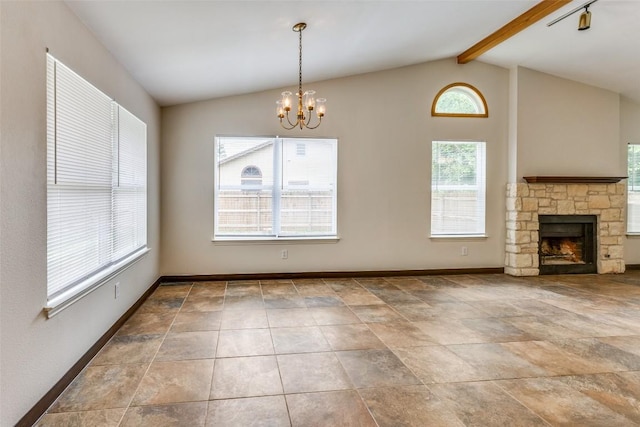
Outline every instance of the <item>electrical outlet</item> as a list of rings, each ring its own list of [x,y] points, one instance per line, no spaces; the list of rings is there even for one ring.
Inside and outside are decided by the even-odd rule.
[[[117,282],[114,287],[114,298],[117,299],[120,295],[120,282]]]
[[[461,247],[461,250],[460,255],[463,256],[467,256],[468,254],[468,248],[466,246],[462,246],[464,247]]]
[[[285,249],[281,251],[281,259],[288,259],[288,250]]]

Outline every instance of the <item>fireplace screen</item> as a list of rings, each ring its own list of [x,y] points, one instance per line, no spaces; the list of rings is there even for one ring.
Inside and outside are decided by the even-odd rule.
[[[585,264],[583,256],[584,238],[566,237],[559,238],[555,237],[547,237],[541,239],[540,248],[540,258],[543,265]]]
[[[539,215],[540,224],[539,261],[540,274],[591,273],[597,273],[597,267],[595,254],[596,248],[596,216],[592,215]]]

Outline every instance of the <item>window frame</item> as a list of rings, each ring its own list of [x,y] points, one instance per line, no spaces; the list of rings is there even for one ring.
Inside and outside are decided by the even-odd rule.
[[[147,130],[145,123],[118,104],[88,81],[47,52],[47,262],[46,303],[44,309],[49,318],[55,315],[102,285],[138,260],[149,251],[148,240]],[[88,129],[85,120],[90,120],[83,106],[74,102],[78,88],[103,99],[103,103],[110,105],[109,112],[96,113],[99,120],[110,122],[108,142],[105,146],[99,145],[98,151],[110,159],[104,165],[87,168],[89,162],[78,163],[89,150],[85,150],[86,145],[77,143],[73,138],[84,138],[83,129]],[[68,199],[76,191],[95,191],[104,187],[94,185],[81,175],[90,177],[97,173],[107,176],[109,183],[103,188],[110,193],[107,211],[100,209],[100,216],[108,217],[108,223],[101,222],[100,229],[105,231],[108,244],[102,236],[95,247],[93,236],[82,231],[87,216],[72,216],[80,204],[76,198]],[[88,257],[100,259],[95,266],[87,269],[70,268],[67,275],[61,275],[69,262],[77,264]],[[88,251],[70,250],[69,245],[88,247]],[[75,240],[69,244],[67,236],[75,235]],[[76,133],[81,136],[67,137]]]
[[[434,98],[431,109],[431,115],[435,117],[456,117],[479,118],[487,118],[489,115],[489,109],[486,100],[481,91],[471,84],[463,82],[456,82],[447,85],[438,92]],[[479,113],[461,113],[439,112],[437,110],[437,104],[441,97],[448,92],[457,88],[462,88],[460,89],[475,99],[474,101],[483,111]]]
[[[337,203],[338,191],[337,177],[338,157],[338,138],[321,138],[269,136],[259,137],[254,136],[222,135],[217,135],[214,139],[214,171],[213,175],[214,181],[214,216],[212,242],[226,243],[296,241],[306,242],[325,241],[338,241]],[[218,208],[220,192],[224,189],[219,184],[220,177],[219,156],[219,141],[224,138],[231,139],[235,138],[242,139],[264,139],[273,141],[273,182],[254,187],[252,190],[259,191],[263,188],[270,189],[272,200],[272,232],[268,234],[252,233],[242,234],[218,233],[218,226],[220,217]],[[328,142],[332,144],[332,157],[331,174],[333,182],[325,188],[331,190],[331,232],[325,233],[292,234],[282,232],[280,220],[283,211],[281,209],[282,192],[288,189],[299,190],[309,189],[308,181],[306,185],[284,183],[284,168],[283,149],[285,142],[296,144],[301,143],[305,144],[305,154],[308,153],[309,145],[315,141]],[[297,145],[293,146],[293,154],[295,158],[299,158],[297,149]],[[236,186],[226,186],[231,190]]]
[[[633,155],[638,157],[638,163],[640,163],[640,143],[627,143],[627,194],[626,201],[627,205],[625,226],[627,236],[640,236],[640,182],[637,184],[638,190],[633,189],[637,185],[634,183],[636,180],[640,181],[640,168],[635,173],[630,169],[631,165],[629,161],[632,148],[634,151]],[[631,226],[632,214],[638,223],[638,229],[631,229],[630,224]],[[631,199],[634,195],[638,202],[639,203],[631,203]],[[638,206],[637,210],[631,206]]]
[[[480,140],[441,140],[431,140],[431,181],[429,190],[430,192],[430,206],[429,237],[433,239],[468,238],[487,238],[487,232],[486,228],[487,224],[486,218],[487,214],[487,164],[486,141]],[[475,190],[482,199],[476,208],[478,211],[474,218],[480,221],[481,227],[477,231],[461,230],[458,232],[434,232],[434,223],[435,219],[434,214],[434,170],[433,166],[434,162],[433,153],[435,143],[464,144],[476,144],[476,170],[476,179]],[[481,174],[477,173],[479,167],[482,167]]]

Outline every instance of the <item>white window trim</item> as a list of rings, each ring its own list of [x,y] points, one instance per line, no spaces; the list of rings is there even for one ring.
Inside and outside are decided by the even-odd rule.
[[[108,282],[114,277],[134,264],[151,250],[147,247],[143,247],[129,256],[79,283],[73,287],[48,300],[44,307],[48,319],[51,318],[92,292]]]
[[[148,213],[147,204],[147,180],[146,176],[147,148],[146,124],[111,99],[112,140],[120,143],[120,127],[121,123],[119,117],[122,110],[130,116],[144,125],[144,171],[143,169],[145,195],[144,202],[144,221],[138,223],[144,224],[144,243],[128,253],[124,252],[111,257],[115,260],[94,271],[87,276],[64,289],[52,293],[47,281],[47,299],[44,308],[47,318],[51,318],[111,280],[117,275],[134,264],[150,251],[147,238]],[[54,91],[57,83],[55,79],[57,64],[64,65],[47,52],[47,109],[47,120],[50,120],[50,84],[53,83]],[[108,98],[110,98],[89,82],[77,75],[85,83]],[[117,174],[117,183],[116,187],[120,187],[120,169],[122,165],[118,163]],[[114,168],[112,160],[111,167],[112,180],[111,189],[113,191]],[[53,66],[53,82],[51,82],[51,71]],[[50,137],[49,133],[47,143],[49,151]],[[66,66],[64,67],[71,73],[76,74]],[[48,172],[51,166],[48,160],[47,166]],[[116,155],[120,158],[120,152],[115,150]],[[115,232],[112,227],[111,233]],[[118,151],[119,147],[113,149]],[[46,209],[49,211],[49,204]],[[54,122],[54,127],[58,125]]]
[[[297,140],[330,139],[337,141],[334,147],[335,161],[334,165],[335,183],[333,190],[333,203],[335,214],[332,220],[335,234],[328,234],[286,235],[247,235],[215,234],[215,229],[218,222],[218,209],[214,206],[214,226],[212,242],[220,244],[247,244],[280,242],[289,243],[295,242],[310,243],[321,243],[332,242],[337,243],[340,239],[338,235],[337,206],[337,174],[337,148],[338,138],[305,138],[285,137],[277,136],[262,136],[258,137],[246,136],[246,138],[269,138],[274,140],[273,169],[273,183],[270,187],[273,195],[273,211],[279,210],[281,185],[274,185],[278,182],[282,182],[282,167],[278,159],[282,157],[282,145],[284,140],[293,139]],[[221,138],[232,138],[238,136],[222,135],[217,135],[214,141],[214,180],[219,178],[218,154],[215,149],[216,139]],[[219,185],[214,182],[214,203],[218,200],[220,189]],[[279,230],[279,216],[274,219],[274,226]],[[247,186],[239,186],[238,189],[247,189]],[[236,189],[232,186],[228,186],[229,189]]]

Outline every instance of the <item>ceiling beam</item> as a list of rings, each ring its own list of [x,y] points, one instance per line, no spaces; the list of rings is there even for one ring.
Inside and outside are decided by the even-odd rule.
[[[471,47],[457,57],[457,64],[464,64],[469,62],[528,27],[536,22],[552,13],[573,0],[543,0],[496,31]]]

